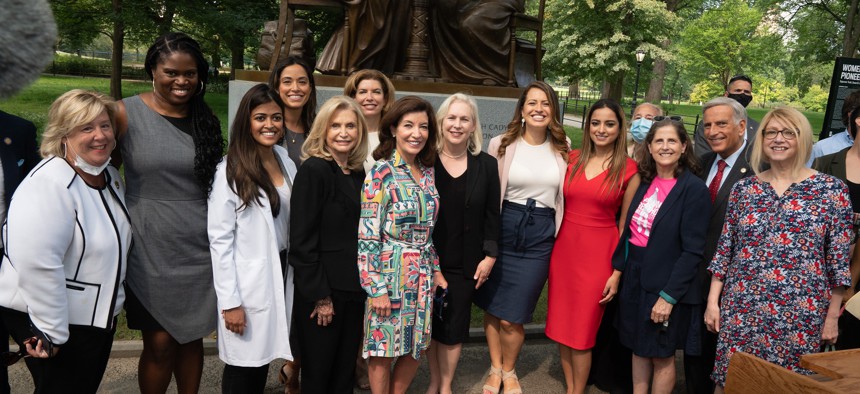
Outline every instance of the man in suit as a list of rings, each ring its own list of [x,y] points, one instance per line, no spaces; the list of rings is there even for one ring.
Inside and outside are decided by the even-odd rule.
[[[702,171],[702,178],[708,186],[712,202],[712,209],[706,235],[703,257],[694,286],[701,286],[704,306],[709,292],[710,280],[707,267],[713,257],[723,226],[729,197],[733,185],[739,180],[754,173],[748,162],[750,148],[754,141],[754,137],[747,137],[747,116],[744,107],[736,100],[725,97],[720,97],[707,102],[703,108],[703,123],[704,139],[709,146],[710,151],[701,157]],[[684,360],[687,393],[712,393],[714,388],[709,376],[713,369],[717,339],[716,334],[708,332],[702,323],[702,356],[693,356],[685,355]],[[701,310],[702,315],[696,318],[702,321],[704,309]]]
[[[12,195],[20,182],[26,175],[40,160],[36,144],[36,129],[33,123],[13,115],[0,111],[0,168],[1,166],[0,177],[3,187],[0,191],[0,223],[5,224],[7,212]],[[0,394],[7,394],[11,392],[8,382],[7,366],[1,366],[0,371]],[[9,333],[0,320],[0,351],[9,352]],[[5,251],[0,246],[0,256],[5,255]]]
[[[736,75],[730,79],[728,86],[723,96],[729,98],[741,104],[742,108],[746,108],[753,98],[752,93],[752,81],[748,76],[742,75]],[[705,154],[711,152],[711,147],[707,140],[703,127],[703,121],[697,125],[694,135],[694,148],[697,157],[702,161]],[[754,139],[755,133],[759,126],[758,122],[748,117],[744,117],[747,134],[747,139],[751,144]]]

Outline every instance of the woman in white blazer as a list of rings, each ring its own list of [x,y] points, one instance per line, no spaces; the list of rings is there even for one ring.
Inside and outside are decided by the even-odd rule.
[[[118,315],[124,302],[124,283],[128,251],[131,244],[131,228],[125,207],[123,183],[116,168],[107,166],[114,146],[115,104],[113,100],[99,93],[74,89],[59,97],[51,106],[47,127],[43,134],[40,151],[44,159],[22,181],[11,202],[3,235],[6,253],[0,267],[0,315],[15,340],[32,357],[25,359],[37,392],[71,392],[92,393],[97,391],[109,358]]]
[[[289,342],[289,318],[292,309],[293,291],[293,271],[287,271],[286,256],[289,246],[289,201],[296,168],[284,148],[277,144],[284,134],[283,104],[277,92],[262,83],[250,89],[241,101],[231,131],[231,138],[226,159],[218,166],[208,207],[208,229],[219,315],[218,332],[219,357],[226,363],[222,380],[222,393],[262,393],[267,379],[268,364],[276,358],[292,360]]]

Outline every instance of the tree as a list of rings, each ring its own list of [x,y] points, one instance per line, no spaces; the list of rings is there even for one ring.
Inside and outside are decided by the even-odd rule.
[[[661,43],[668,38],[677,19],[674,13],[667,12],[665,2],[653,0],[610,0],[606,1],[584,0],[556,0],[546,4],[545,33],[546,48],[551,48],[543,59],[548,76],[566,77],[573,80],[591,78],[604,81],[604,96],[621,100],[624,76],[636,67],[634,54],[637,49],[644,49],[650,58],[672,59],[672,55],[661,47]]]
[[[667,59],[664,57],[656,57],[653,62],[652,75],[648,89],[644,99],[647,102],[659,102],[662,96],[667,68]],[[689,9],[693,6],[699,4],[702,0],[664,0],[666,7],[666,12],[676,13]],[[667,38],[660,43],[661,48],[666,51],[669,51],[672,44],[672,38]],[[679,28],[676,24],[672,29],[674,30]]]

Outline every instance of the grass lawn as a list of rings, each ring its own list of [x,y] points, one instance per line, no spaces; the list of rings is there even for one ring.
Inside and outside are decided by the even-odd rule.
[[[110,92],[109,80],[104,78],[86,78],[66,76],[56,76],[44,75],[31,85],[12,98],[4,101],[0,101],[0,110],[16,115],[31,121],[35,124],[40,136],[46,124],[48,111],[52,102],[63,93],[76,88],[97,91],[106,94]],[[224,93],[217,93],[207,92],[206,101],[221,122],[222,133],[225,137],[228,129],[227,120],[228,94]],[[133,81],[123,81],[123,96],[127,97],[152,90],[151,82]]]

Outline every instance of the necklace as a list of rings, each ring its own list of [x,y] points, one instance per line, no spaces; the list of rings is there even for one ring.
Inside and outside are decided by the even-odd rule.
[[[451,155],[445,152],[444,148],[443,150],[440,150],[440,153],[445,156],[452,159],[457,159],[464,156],[467,153],[468,149],[462,152],[461,154],[457,155]]]

